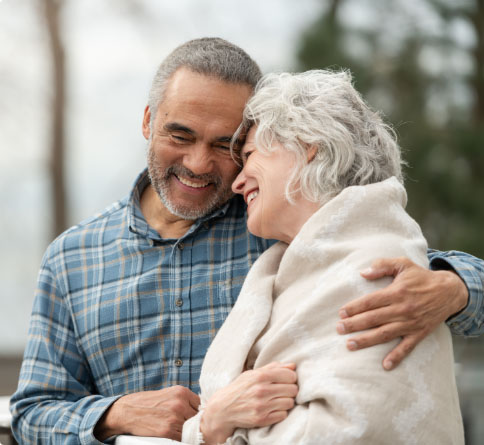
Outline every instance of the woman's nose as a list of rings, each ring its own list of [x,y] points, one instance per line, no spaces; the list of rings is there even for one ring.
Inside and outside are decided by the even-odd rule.
[[[242,170],[235,179],[232,185],[232,191],[235,193],[244,195],[243,194],[243,190],[245,185],[246,179],[245,175],[244,170]]]

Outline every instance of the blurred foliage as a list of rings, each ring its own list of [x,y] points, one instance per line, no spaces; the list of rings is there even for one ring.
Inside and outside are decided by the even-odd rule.
[[[420,223],[431,247],[445,250],[464,250],[484,259],[484,238],[482,231],[484,220],[484,103],[484,0],[428,0],[423,2],[351,0],[330,0],[322,14],[303,35],[298,53],[299,69],[304,70],[316,68],[347,68],[352,71],[356,87],[373,107],[382,111],[386,119],[394,125],[408,165],[406,169],[406,185],[409,196],[408,212]],[[415,11],[415,5],[420,5],[421,10]]]

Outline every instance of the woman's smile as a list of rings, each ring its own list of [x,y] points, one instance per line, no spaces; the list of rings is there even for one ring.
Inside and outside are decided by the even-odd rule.
[[[256,190],[251,192],[247,195],[246,200],[247,205],[248,205],[258,196],[259,192],[259,190]]]

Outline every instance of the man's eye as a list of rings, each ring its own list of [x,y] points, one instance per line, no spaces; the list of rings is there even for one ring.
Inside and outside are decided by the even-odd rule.
[[[172,134],[171,137],[173,139],[177,142],[184,142],[182,143],[188,142],[191,140],[185,137],[180,135],[176,135]]]
[[[229,151],[230,149],[230,145],[217,145],[216,147],[222,150],[224,150]]]

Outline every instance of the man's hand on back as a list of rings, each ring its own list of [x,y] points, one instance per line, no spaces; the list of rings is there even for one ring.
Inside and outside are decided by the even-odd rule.
[[[383,359],[383,367],[388,370],[395,368],[413,349],[416,345],[441,323],[464,308],[468,301],[468,291],[464,283],[457,274],[451,271],[431,271],[421,267],[406,258],[382,259],[375,261],[370,269],[364,271],[360,274],[369,281],[388,276],[394,276],[394,281],[387,287],[359,298],[347,304],[340,309],[340,321],[337,326],[338,333],[343,334],[366,330],[367,331],[349,339],[347,343],[348,349],[355,350],[390,341],[401,336],[401,342]]]
[[[167,438],[180,441],[184,422],[197,413],[200,401],[199,396],[183,386],[176,386],[156,391],[146,391],[129,394],[120,398],[110,407],[99,421],[94,431],[94,435],[98,440],[102,441],[114,435],[127,434],[138,436],[147,436]]]

